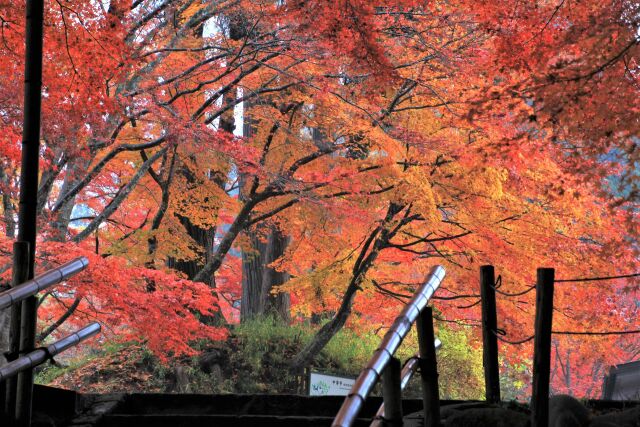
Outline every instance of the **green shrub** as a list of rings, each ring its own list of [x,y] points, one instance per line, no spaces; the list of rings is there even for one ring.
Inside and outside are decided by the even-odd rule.
[[[217,354],[212,364],[216,368],[206,374],[201,368],[198,357],[183,357],[162,365],[154,355],[145,348],[130,343],[105,346],[99,353],[74,359],[67,367],[48,366],[40,371],[37,378],[40,383],[48,383],[63,374],[71,372],[98,358],[114,357],[117,363],[105,363],[108,368],[119,370],[120,374],[97,367],[96,378],[100,378],[101,384],[93,384],[94,378],[83,378],[80,383],[106,390],[111,390],[105,383],[111,381],[114,391],[158,391],[205,393],[305,393],[300,373],[292,372],[289,363],[302,347],[310,341],[320,326],[302,322],[290,325],[284,324],[272,318],[250,320],[232,328],[226,342],[198,342],[196,347],[199,352]],[[441,398],[483,398],[482,351],[469,345],[469,330],[452,330],[440,325],[437,335],[444,344],[437,354],[440,377]],[[319,371],[340,375],[357,376],[379,345],[385,330],[378,332],[358,332],[348,329],[342,329],[317,356],[308,368]],[[395,356],[404,361],[417,353],[417,334],[412,329]],[[405,396],[417,398],[421,396],[419,381],[413,380],[406,391]],[[142,382],[127,381],[127,377],[134,373],[144,373],[150,378]],[[177,384],[177,367],[181,367],[181,376],[187,380],[187,386]]]

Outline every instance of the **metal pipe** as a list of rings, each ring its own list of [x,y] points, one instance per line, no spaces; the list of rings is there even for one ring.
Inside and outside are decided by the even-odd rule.
[[[14,376],[23,371],[31,369],[39,365],[48,359],[76,345],[100,332],[102,326],[97,322],[93,322],[87,326],[64,338],[43,348],[36,349],[12,362],[9,363],[0,368],[0,383]]]
[[[385,366],[396,351],[420,312],[426,307],[427,303],[442,281],[445,275],[445,269],[441,266],[434,266],[425,282],[415,294],[411,300],[403,309],[383,338],[380,346],[374,353],[373,357],[361,372],[342,405],[333,422],[332,427],[350,427],[355,420],[365,400],[380,377]]]
[[[84,270],[89,264],[88,259],[84,257],[79,257],[56,268],[49,270],[33,279],[27,281],[0,294],[0,311],[25,299],[47,288],[57,284],[70,277]]]

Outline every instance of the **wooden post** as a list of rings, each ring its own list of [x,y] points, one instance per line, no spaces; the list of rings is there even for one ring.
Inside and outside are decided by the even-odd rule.
[[[30,258],[29,279],[33,278],[35,257],[35,244],[37,228],[37,196],[38,192],[39,170],[41,114],[42,75],[43,23],[44,0],[26,0],[26,9],[25,42],[26,44],[25,57],[24,113],[23,118],[19,205],[18,218],[18,241],[24,241],[29,243]]]
[[[18,241],[27,242],[29,255],[28,260],[26,278],[30,279],[34,277],[34,267],[36,246],[38,189],[39,171],[42,83],[43,33],[44,0],[26,0],[24,110],[23,118],[19,205],[18,218]],[[28,427],[31,423],[33,377],[32,374],[18,378],[18,393],[16,405],[17,422],[20,427]],[[31,301],[23,301],[22,310],[21,329],[28,332],[36,322],[36,305]],[[33,340],[29,336],[20,338],[21,344],[33,347]],[[21,278],[24,273],[20,272]],[[19,264],[13,267],[18,268]]]
[[[29,427],[31,424],[31,419],[33,391],[34,375],[33,370],[29,369],[18,374],[17,381],[17,390],[16,415],[19,427]],[[31,296],[22,302],[21,307],[22,309],[20,331],[20,356],[24,355],[34,350],[35,346],[36,331],[37,296]]]
[[[485,265],[480,268],[480,288],[482,308],[483,350],[483,362],[485,378],[485,393],[487,402],[494,403],[499,403],[501,399],[500,394],[498,354],[498,345],[496,333],[497,329],[497,319],[495,289],[495,278],[494,267],[490,265]]]
[[[438,427],[440,424],[440,408],[437,365],[435,346],[435,337],[433,323],[432,307],[425,307],[416,320],[416,324],[418,336],[420,358],[419,363],[421,374],[423,396],[424,416],[424,427]]]
[[[535,333],[534,348],[533,375],[531,410],[532,427],[548,427],[549,407],[549,391],[552,325],[554,283],[554,268],[539,268],[537,272]]]
[[[384,404],[384,418],[383,425],[386,427],[401,427],[403,424],[402,399],[401,392],[401,363],[399,359],[392,356],[382,374],[382,388]]]
[[[13,265],[11,286],[15,287],[28,280],[28,276],[30,260],[29,255],[30,251],[28,242],[19,241],[13,243]],[[12,360],[17,358],[20,348],[20,335],[21,315],[22,309],[21,304],[14,304],[11,308],[10,338],[9,351]],[[12,378],[6,381],[6,395],[4,403],[4,410],[8,419],[15,421],[16,417],[17,378]]]

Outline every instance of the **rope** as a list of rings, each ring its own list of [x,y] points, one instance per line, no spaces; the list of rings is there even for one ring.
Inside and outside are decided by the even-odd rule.
[[[556,283],[576,282],[599,281],[619,279],[625,278],[640,277],[640,272],[638,273],[633,273],[621,275],[613,276],[592,277],[586,278],[560,279],[555,280]]]
[[[477,300],[477,301],[468,305],[464,305],[456,306],[456,308],[461,309],[466,309],[471,308],[480,304],[482,300],[480,299]]]
[[[553,334],[564,335],[592,335],[596,336],[613,335],[617,335],[636,334],[640,333],[640,330],[628,330],[624,331],[599,331],[595,332],[585,331],[552,331]]]
[[[501,295],[509,297],[515,297],[522,296],[529,293],[530,292],[536,288],[535,285],[530,287],[524,291],[516,293],[509,293],[502,291],[497,290],[495,291]]]
[[[594,331],[596,332],[588,331],[552,331],[553,334],[560,335],[571,335],[594,336],[624,335],[635,334],[640,334],[640,329],[638,330],[608,331]],[[508,333],[503,329],[498,329],[492,331],[500,341],[506,343],[514,345],[520,345],[530,341],[535,338],[535,335],[530,336],[521,340],[516,341],[512,341],[502,338]]]
[[[492,330],[492,333],[496,336],[499,341],[509,344],[516,345],[520,345],[530,341],[535,338],[535,335],[533,335],[524,339],[517,341],[511,341],[504,338],[502,337],[506,335],[506,331],[503,329],[498,329],[496,330]]]
[[[494,285],[493,286],[493,290],[494,288],[495,292],[501,295],[508,297],[515,297],[522,296],[530,292],[536,288],[536,286],[534,285],[521,292],[514,293],[510,293],[499,290],[499,289],[502,285],[502,279],[501,275],[498,275],[498,276]]]

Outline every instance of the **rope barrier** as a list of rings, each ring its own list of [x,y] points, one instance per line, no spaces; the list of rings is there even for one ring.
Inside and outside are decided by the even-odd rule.
[[[559,335],[601,336],[618,335],[623,335],[640,334],[640,329],[635,330],[605,331],[552,331],[552,334]],[[638,277],[640,277],[640,272],[621,275],[611,276],[591,277],[567,279],[558,279],[553,282],[557,283],[582,282],[611,280]],[[492,288],[499,294],[508,297],[516,297],[525,295],[535,289],[537,285],[533,285],[523,291],[515,293],[504,292],[499,289],[502,285],[502,278],[499,274]],[[512,341],[504,338],[508,333],[503,329],[498,329],[491,331],[497,338],[501,342],[513,345],[521,345],[535,339],[535,334],[521,340]],[[478,305],[479,301],[468,306],[458,308],[469,308]]]
[[[502,285],[502,278],[499,274],[493,287],[495,291],[495,292],[501,295],[509,297],[515,297],[522,296],[530,292],[535,289],[535,285],[533,285],[521,292],[514,293],[510,293],[502,291],[499,289]]]
[[[480,304],[482,300],[480,299],[476,300],[478,301],[472,303],[468,305],[462,305],[456,306],[456,308],[461,309],[466,309],[471,308]]]
[[[624,331],[594,331],[596,332],[588,331],[552,331],[552,334],[559,335],[570,335],[593,336],[625,335],[632,334],[640,334],[640,330],[626,330]],[[503,329],[492,330],[492,334],[496,335],[497,339],[502,342],[513,345],[520,345],[530,341],[535,338],[535,335],[530,336],[521,340],[513,341],[508,340],[503,337],[507,335],[507,332]]]
[[[504,336],[508,333],[503,329],[498,329],[496,330],[492,330],[492,333],[496,336],[499,341],[509,344],[514,345],[520,345],[530,341],[535,338],[535,335],[530,336],[524,339],[516,341],[511,341],[504,338]]]
[[[619,279],[636,277],[640,277],[640,272],[636,273],[633,273],[621,275],[613,276],[591,277],[584,278],[564,279],[557,279],[553,281],[557,283],[577,282],[600,281]]]
[[[552,331],[553,334],[562,335],[593,335],[597,336],[616,335],[636,334],[640,333],[640,330],[627,330],[625,331],[598,331],[594,332],[588,331]]]

